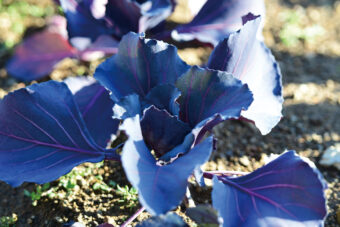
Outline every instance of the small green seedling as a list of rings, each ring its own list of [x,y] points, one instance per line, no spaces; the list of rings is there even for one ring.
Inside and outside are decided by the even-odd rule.
[[[131,186],[130,190],[128,185],[125,185],[125,187],[120,187],[118,184],[117,187],[116,193],[124,198],[118,201],[122,203],[128,202],[127,207],[131,209],[131,208],[135,207],[138,201],[138,192],[136,188],[132,187]]]
[[[24,191],[24,195],[31,198],[32,202],[32,205],[35,206],[37,205],[37,203],[48,189],[50,188],[50,184],[49,183],[45,183],[47,184],[39,185],[37,186],[35,191],[33,191],[31,192],[25,189]]]
[[[12,216],[4,216],[0,217],[0,227],[7,227],[14,226],[17,221],[17,215],[13,213]]]
[[[290,10],[281,13],[284,23],[282,29],[279,34],[281,42],[285,45],[289,47],[290,46],[296,46],[299,42],[299,40],[306,42],[312,43],[316,41],[317,37],[322,36],[325,32],[322,26],[316,24],[305,26],[302,22],[305,18],[304,13],[298,10]]]
[[[100,175],[96,175],[95,178],[97,180],[99,180],[93,184],[92,188],[95,190],[99,190],[108,192],[113,190],[112,188],[103,181],[103,177]]]

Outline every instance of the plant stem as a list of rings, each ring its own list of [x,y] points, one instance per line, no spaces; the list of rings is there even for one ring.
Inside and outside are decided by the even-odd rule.
[[[111,155],[106,153],[105,156],[104,160],[111,160],[121,162],[121,160],[120,156],[115,155],[117,154]]]
[[[105,158],[103,159],[108,160],[112,160],[121,162],[121,157],[120,155],[116,153],[116,150],[124,145],[124,143],[122,143],[120,144],[114,148],[108,149],[105,150]]]
[[[121,162],[121,159],[115,156],[107,155],[106,154],[104,159],[107,160],[111,160]]]
[[[191,193],[189,187],[187,187],[186,192],[186,203],[187,207],[196,207],[196,205],[191,195]]]
[[[145,209],[145,207],[141,207],[141,208],[137,210],[137,212],[126,221],[121,225],[121,227],[125,227],[127,226],[137,218]]]

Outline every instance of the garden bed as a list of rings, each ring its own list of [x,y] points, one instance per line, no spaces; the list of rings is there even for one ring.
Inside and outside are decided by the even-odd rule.
[[[296,150],[300,155],[310,158],[318,167],[328,183],[327,197],[329,214],[326,221],[326,226],[340,226],[340,171],[331,167],[323,167],[319,165],[323,151],[335,143],[340,143],[340,63],[340,2],[333,0],[314,1],[300,0],[267,0],[267,16],[264,31],[265,41],[280,64],[283,76],[284,96],[283,118],[270,134],[263,136],[251,123],[236,121],[228,121],[216,127],[215,134],[218,140],[217,145],[218,150],[212,156],[210,161],[203,167],[207,170],[221,170],[252,171],[262,166],[271,153],[280,154],[286,149]],[[119,226],[140,207],[136,192],[130,186],[120,165],[112,161],[106,161],[99,164],[83,164],[61,179],[39,188],[36,184],[26,183],[16,189],[0,181],[0,223],[5,223],[5,219],[16,223],[15,226],[61,226],[65,223],[73,221],[81,222],[89,226],[94,226],[106,222]],[[46,22],[45,18],[59,11],[51,2],[31,0],[28,3],[36,7],[31,13],[23,16],[15,15],[15,10],[19,11],[26,7],[22,1],[3,1],[0,16],[0,38],[3,42],[0,51],[0,98],[11,91],[27,85],[10,77],[3,67],[11,53],[13,46],[21,40],[24,35],[42,27]],[[65,59],[58,65],[47,79],[61,80],[69,76],[82,75],[91,75],[100,61],[85,63],[70,59]],[[202,64],[212,51],[208,48],[195,48],[181,44],[179,54],[188,64]],[[210,188],[200,189],[193,184],[189,187],[197,199],[196,203],[210,203]],[[194,223],[185,216],[185,206],[180,206],[175,210],[190,224]],[[18,30],[9,30],[5,23],[15,24],[20,23]],[[133,224],[144,219],[150,215],[144,212]]]

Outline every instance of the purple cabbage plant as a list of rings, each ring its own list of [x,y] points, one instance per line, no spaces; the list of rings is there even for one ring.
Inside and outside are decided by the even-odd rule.
[[[15,187],[25,182],[44,183],[54,180],[70,171],[74,167],[84,162],[99,162],[103,160],[113,160],[121,162],[128,179],[134,187],[138,189],[140,203],[151,215],[162,215],[177,207],[185,196],[190,175],[194,175],[199,185],[204,185],[204,178],[213,180],[212,205],[219,215],[218,223],[222,226],[322,226],[326,213],[324,190],[326,186],[319,171],[307,160],[298,156],[294,151],[287,151],[263,167],[251,173],[239,177],[223,172],[209,172],[201,170],[201,165],[208,161],[211,154],[215,149],[215,140],[210,131],[216,124],[229,119],[248,119],[256,124],[263,133],[269,132],[281,116],[282,99],[280,70],[269,50],[256,38],[261,18],[248,14],[243,20],[244,26],[218,43],[210,57],[207,67],[189,66],[178,57],[176,48],[164,42],[145,38],[143,34],[129,33],[123,37],[118,47],[118,53],[105,61],[97,69],[93,78],[83,77],[69,79],[64,82],[50,81],[32,85],[8,94],[0,103],[0,179]],[[117,130],[124,131],[128,137],[124,144],[111,149],[111,135],[116,134]],[[121,155],[116,150],[122,149]]]
[[[59,61],[68,57],[88,61],[101,57],[117,53],[117,46],[122,37],[129,32],[150,32],[150,36],[160,39],[167,39],[171,37],[178,41],[189,41],[194,39],[214,45],[230,33],[239,29],[242,25],[242,16],[250,12],[259,15],[264,15],[264,0],[207,0],[190,23],[178,26],[168,31],[164,20],[170,16],[176,4],[176,0],[61,0],[57,2],[63,10],[65,18],[59,17],[54,18],[49,26],[41,32],[36,33],[26,39],[16,48],[13,56],[7,64],[7,71],[16,78],[25,81],[37,80],[49,74]]]

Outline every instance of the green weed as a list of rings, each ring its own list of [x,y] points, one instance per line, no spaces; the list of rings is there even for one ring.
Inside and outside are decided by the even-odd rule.
[[[138,191],[134,187],[128,188],[130,187],[126,185],[123,187],[119,187],[121,186],[117,185],[116,195],[117,194],[123,197],[122,198],[119,202],[123,203],[127,202],[127,207],[131,209],[131,208],[135,207],[138,203]]]
[[[53,4],[43,5],[31,4],[23,0],[12,1],[8,0],[0,0],[0,30],[1,34],[0,37],[0,41],[3,42],[6,48],[12,48],[15,44],[19,42],[23,35],[27,27],[33,26],[37,27],[41,27],[46,23],[41,19],[55,14],[55,8]]]
[[[322,36],[325,32],[322,26],[315,24],[306,26],[302,23],[307,20],[306,19],[303,11],[299,10],[288,10],[281,13],[280,16],[283,21],[283,26],[279,34],[280,39],[283,44],[287,46],[295,46],[299,43],[299,39],[305,42],[315,42],[319,36]]]
[[[15,226],[15,224],[17,221],[17,216],[16,214],[12,214],[12,216],[4,216],[0,217],[0,227],[6,227]]]
[[[39,185],[34,189],[36,190],[31,192],[25,189],[24,191],[24,195],[31,198],[32,202],[32,205],[35,206],[37,205],[37,203],[48,189],[50,188],[50,184],[49,183],[45,183],[47,184]]]
[[[105,183],[102,176],[94,173],[94,170],[98,169],[103,166],[103,162],[99,163],[93,164],[89,167],[85,167],[81,166],[75,168],[69,173],[59,178],[57,185],[52,187],[49,183],[42,185],[37,185],[35,189],[31,192],[25,189],[24,192],[25,196],[30,197],[32,201],[32,205],[36,206],[39,200],[44,196],[52,199],[54,198],[63,199],[68,196],[72,195],[78,191],[79,191],[80,187],[85,186],[92,187],[93,190],[110,191],[114,189]],[[88,182],[92,182],[90,186]]]

